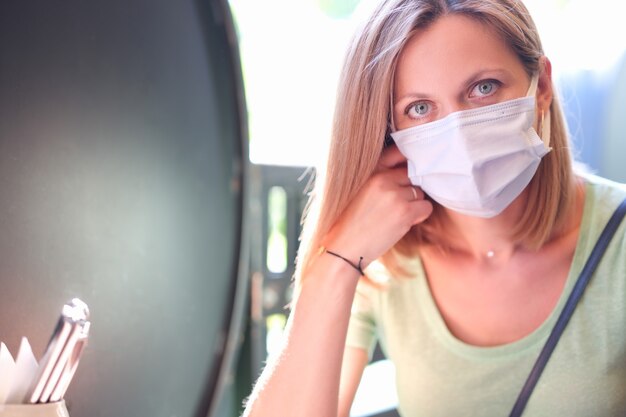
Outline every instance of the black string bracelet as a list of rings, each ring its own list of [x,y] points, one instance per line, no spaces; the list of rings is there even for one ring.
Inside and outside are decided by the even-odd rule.
[[[361,256],[358,262],[358,264],[356,264],[344,257],[337,253],[331,251],[323,247],[320,248],[320,253],[324,253],[325,252],[333,256],[337,257],[341,259],[347,263],[359,272],[361,276],[365,276],[364,272],[361,265],[363,260],[363,257]]]

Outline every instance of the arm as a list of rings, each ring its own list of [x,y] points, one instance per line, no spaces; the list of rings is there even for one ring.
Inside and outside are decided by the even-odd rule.
[[[321,254],[307,271],[295,306],[288,320],[283,344],[278,354],[269,360],[250,396],[243,417],[337,417],[341,400],[341,414],[348,412],[365,364],[361,355],[348,349],[344,362],[344,348],[351,308],[359,276],[358,272],[344,261],[328,254]],[[362,255],[366,263],[379,257],[397,242],[412,226],[425,220],[432,212],[432,205],[423,198],[423,193],[412,188],[406,174],[406,166],[401,166],[404,159],[395,146],[387,149],[382,156],[378,170],[367,182],[332,228],[324,241],[327,247],[349,259],[358,260]],[[346,369],[340,396],[340,385],[342,360]]]
[[[339,397],[338,417],[348,417],[357,390],[365,368],[369,361],[368,352],[363,349],[348,346],[345,348],[342,366],[341,375]]]
[[[311,275],[304,284],[296,305],[290,315],[285,332],[284,342],[278,355],[270,359],[255,386],[243,415],[245,417],[275,417],[286,416],[293,417],[308,416],[333,417],[337,415],[339,386],[342,358],[352,299],[360,275],[354,269],[340,260],[330,256],[321,256],[311,270]]]

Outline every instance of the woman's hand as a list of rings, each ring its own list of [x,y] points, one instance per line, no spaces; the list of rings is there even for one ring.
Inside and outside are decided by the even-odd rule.
[[[407,175],[406,159],[394,144],[384,150],[377,169],[360,190],[331,229],[323,243],[328,249],[339,253],[348,259],[356,261],[362,256],[364,266],[381,256],[408,232],[411,227],[424,221],[432,212],[433,207],[430,201],[424,199],[424,194],[419,187],[412,186]]]

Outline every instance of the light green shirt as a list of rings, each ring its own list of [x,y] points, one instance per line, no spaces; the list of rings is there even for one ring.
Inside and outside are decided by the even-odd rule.
[[[378,338],[385,355],[395,364],[400,414],[405,417],[508,416],[517,396],[567,299],[584,264],[602,230],[615,209],[626,196],[626,187],[594,176],[587,176],[586,197],[582,222],[574,257],[564,290],[554,310],[542,325],[524,338],[509,344],[492,347],[476,347],[462,342],[450,333],[433,299],[423,270],[413,279],[393,279],[384,290],[360,285],[355,300],[348,332],[347,345],[366,349],[371,353]],[[549,361],[527,405],[524,416],[604,417],[626,415],[626,218],[612,240]]]

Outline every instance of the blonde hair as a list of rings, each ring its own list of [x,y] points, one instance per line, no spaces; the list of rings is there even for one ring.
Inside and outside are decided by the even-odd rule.
[[[339,83],[328,157],[325,169],[320,169],[303,218],[304,222],[295,275],[297,291],[303,275],[315,256],[323,238],[374,171],[381,155],[391,116],[390,98],[392,93],[394,72],[399,53],[412,35],[445,14],[459,14],[475,19],[493,29],[511,48],[519,58],[529,76],[539,71],[540,59],[544,54],[537,30],[527,10],[520,0],[388,0],[381,3],[369,19],[356,34],[347,52]],[[574,184],[568,136],[562,112],[555,94],[550,107],[551,117],[551,132],[550,145],[553,149],[542,161],[535,176],[527,188],[528,207],[513,235],[528,248],[538,249],[562,223],[565,217],[560,215],[569,205]],[[441,219],[441,210],[436,203],[434,213],[427,221],[415,227],[380,259],[392,273],[401,274],[406,273],[401,260],[413,254],[420,244],[436,242],[437,227]]]

